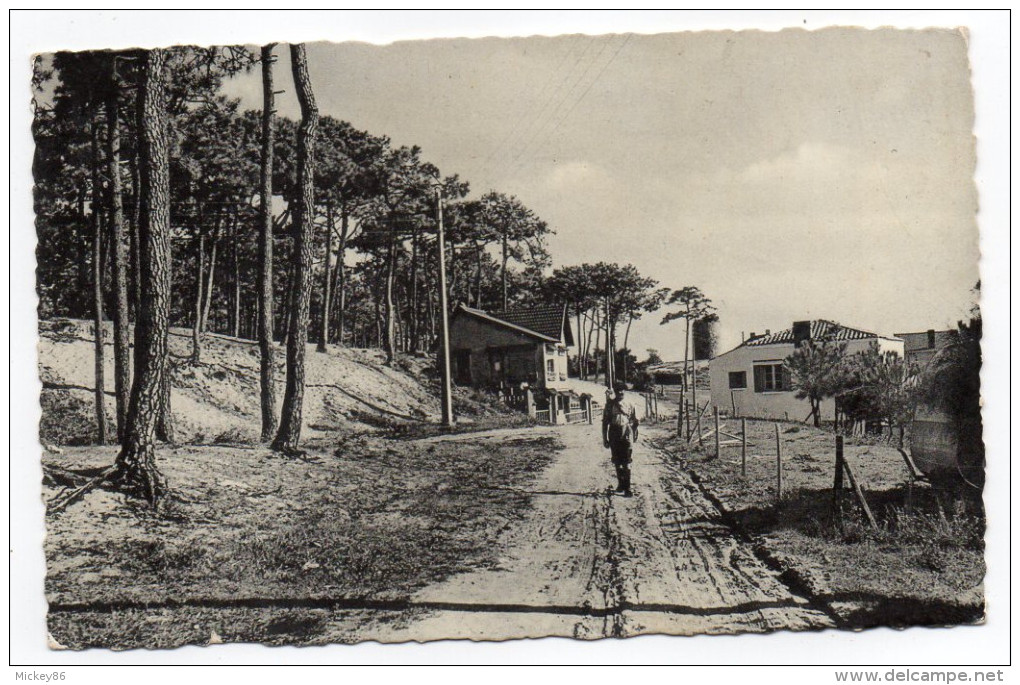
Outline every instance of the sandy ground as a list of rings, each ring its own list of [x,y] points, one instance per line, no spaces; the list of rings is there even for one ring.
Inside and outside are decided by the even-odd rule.
[[[50,524],[49,600],[68,605],[51,616],[54,639],[69,646],[164,647],[222,641],[303,644],[424,641],[446,639],[495,640],[551,636],[592,639],[656,633],[682,635],[819,629],[835,625],[829,614],[790,589],[725,522],[721,514],[677,464],[642,441],[635,448],[632,499],[612,493],[615,477],[596,425],[514,428],[366,444],[362,457],[345,456],[333,465],[323,453],[321,463],[284,463],[262,449],[185,446],[166,456],[164,468],[189,498],[184,522],[142,519],[117,496],[99,491]],[[72,448],[58,459],[74,466],[110,461],[112,449]],[[527,458],[540,468],[517,473],[510,462]],[[341,521],[330,511],[341,505],[350,514]],[[251,564],[258,564],[258,588],[252,584]],[[385,493],[364,484],[389,482]]]
[[[381,350],[332,347],[325,353],[317,352],[313,343],[306,349],[306,387],[303,422],[307,434],[330,435],[337,431],[363,430],[366,418],[381,421],[438,422],[440,410],[429,356],[402,356],[394,367],[385,366]],[[256,343],[211,333],[204,334],[200,364],[191,363],[192,341],[190,330],[173,327],[170,334],[171,399],[178,441],[195,443],[256,444],[260,425],[259,354]],[[40,433],[43,443],[85,445],[95,443],[94,392],[95,382],[93,330],[89,322],[62,319],[41,322],[38,348],[43,412]],[[108,324],[105,333],[105,408],[110,426],[115,420],[114,373],[112,330]],[[275,353],[278,409],[282,406],[285,380],[285,349],[278,345]],[[471,401],[469,389],[456,389],[455,400],[459,414],[485,412]]]
[[[498,567],[461,574],[417,592],[410,600],[422,610],[418,618],[400,625],[375,626],[360,637],[385,641],[426,640],[446,638],[499,639],[544,636],[566,636],[590,639],[654,633],[679,634],[758,632],[780,629],[814,629],[832,626],[831,618],[786,587],[721,520],[720,514],[691,481],[646,444],[636,445],[633,472],[635,496],[628,499],[612,493],[613,471],[596,426],[584,425],[554,428],[564,446],[531,489],[533,506],[522,520],[492,543],[503,549]],[[489,438],[504,440],[512,431],[496,431]],[[346,621],[335,630],[344,633]]]

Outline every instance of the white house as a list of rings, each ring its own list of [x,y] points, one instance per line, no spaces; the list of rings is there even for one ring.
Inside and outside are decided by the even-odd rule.
[[[764,336],[752,334],[739,346],[712,359],[709,366],[712,405],[735,416],[803,421],[811,415],[809,401],[795,398],[796,389],[784,361],[803,340],[830,340],[847,343],[847,355],[865,351],[872,342],[877,342],[882,351],[895,351],[902,357],[904,353],[904,343],[901,339],[847,327],[825,320],[795,322],[791,328],[774,333],[768,330]],[[832,420],[834,416],[834,400],[828,399],[821,403],[821,420]]]

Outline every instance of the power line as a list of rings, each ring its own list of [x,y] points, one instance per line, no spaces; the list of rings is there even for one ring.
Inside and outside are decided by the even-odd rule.
[[[609,43],[603,43],[602,47],[597,55],[593,58],[566,92],[555,108],[538,129],[535,134],[521,149],[513,158],[511,164],[516,165],[519,160],[532,148],[533,144],[543,136],[549,125],[567,102],[578,86],[582,82],[605,51]]]
[[[490,172],[492,162],[497,154],[520,130],[520,124],[526,119],[527,109],[525,109],[496,146],[492,149],[483,162],[482,167],[483,172]],[[579,42],[575,40],[570,43],[551,72],[535,100],[541,101],[546,97],[560,70]]]
[[[583,92],[559,120],[553,128],[545,137],[543,143],[557,132],[560,127],[570,116],[591,90],[593,86],[597,83],[608,68],[612,64],[631,38],[631,34],[628,34],[620,44],[607,62],[602,67],[596,76],[588,85]],[[512,167],[510,173],[514,173],[524,166],[524,161]]]
[[[569,94],[570,90],[564,91],[564,86],[589,51],[596,38],[592,37],[561,80],[557,86],[554,93],[546,100],[537,116],[522,130],[522,134],[516,140],[526,140],[543,127],[545,117],[552,107],[555,112]],[[513,139],[507,147],[512,149],[518,142]],[[558,99],[561,94],[563,99]]]

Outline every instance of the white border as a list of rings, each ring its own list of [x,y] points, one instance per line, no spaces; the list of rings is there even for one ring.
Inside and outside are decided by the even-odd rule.
[[[10,391],[11,499],[11,661],[38,665],[228,663],[270,664],[443,663],[899,663],[1004,663],[1009,657],[1010,598],[1009,469],[1009,185],[1009,15],[971,11],[785,11],[515,12],[276,12],[236,11],[157,13],[120,11],[16,12],[10,17],[11,213],[10,236]],[[985,417],[989,464],[986,497],[989,512],[987,593],[990,618],[985,626],[950,629],[871,630],[860,633],[839,632],[683,638],[650,637],[589,643],[560,639],[475,644],[462,642],[383,646],[374,643],[323,648],[272,648],[228,645],[212,649],[186,648],[170,651],[91,652],[51,652],[45,648],[42,536],[37,433],[39,414],[35,343],[34,242],[30,165],[29,54],[53,50],[179,43],[258,43],[271,41],[362,40],[379,43],[427,37],[626,32],[653,33],[680,30],[801,27],[810,29],[832,24],[877,27],[968,26],[976,95],[982,261],[985,327]],[[729,673],[743,680],[770,682],[770,674],[759,669]],[[128,678],[126,670],[104,670],[106,680]],[[832,682],[831,669],[813,669],[817,677]],[[285,675],[276,671],[263,671],[269,679]],[[795,670],[784,675],[783,682],[798,678]]]

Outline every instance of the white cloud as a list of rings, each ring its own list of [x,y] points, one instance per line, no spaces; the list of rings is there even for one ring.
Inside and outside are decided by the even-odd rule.
[[[815,183],[822,179],[846,173],[859,163],[847,148],[820,142],[803,142],[794,150],[785,151],[770,159],[754,162],[740,171],[735,178],[736,182],[753,184],[780,181],[793,181]]]
[[[584,161],[570,161],[556,166],[549,171],[546,177],[546,185],[554,192],[569,192],[579,190],[589,193],[593,190],[607,190],[613,185],[609,174],[599,165]]]

